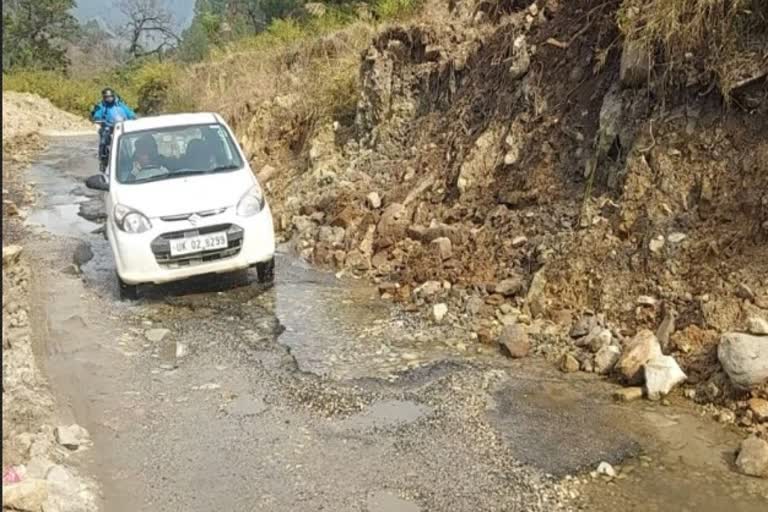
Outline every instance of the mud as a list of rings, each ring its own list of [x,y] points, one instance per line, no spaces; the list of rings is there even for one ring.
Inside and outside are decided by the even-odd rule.
[[[109,246],[72,210],[56,210],[68,194],[72,205],[83,199],[77,182],[96,169],[95,161],[87,160],[89,141],[55,140],[31,171],[43,193],[29,223],[28,255],[48,286],[40,301],[49,327],[45,366],[62,418],[78,422],[91,432],[95,447],[78,461],[82,470],[98,478],[103,488],[103,510],[294,510],[298,509],[369,510],[576,510],[608,510],[643,502],[659,510],[763,510],[768,488],[762,481],[740,477],[731,470],[729,461],[739,436],[679,405],[633,404],[618,406],[609,401],[610,387],[594,378],[567,377],[531,361],[514,363],[492,354],[461,351],[432,336],[445,332],[382,301],[363,283],[313,269],[286,252],[279,255],[275,288],[262,290],[248,272],[218,280],[197,280],[148,289],[135,304],[117,301]],[[78,278],[59,270],[83,241],[90,245],[94,255]],[[617,464],[620,478],[609,483],[587,474],[604,460]],[[149,341],[145,333],[152,328],[168,328],[171,334],[159,344]]]

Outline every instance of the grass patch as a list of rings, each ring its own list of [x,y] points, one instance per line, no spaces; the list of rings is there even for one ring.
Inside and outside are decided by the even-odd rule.
[[[714,75],[723,94],[727,96],[732,88],[750,75],[761,72],[758,68],[768,66],[765,55],[761,55],[768,46],[768,0],[624,0],[618,14],[619,27],[628,41],[638,41],[657,52],[658,61],[669,81],[674,81],[693,65]]]

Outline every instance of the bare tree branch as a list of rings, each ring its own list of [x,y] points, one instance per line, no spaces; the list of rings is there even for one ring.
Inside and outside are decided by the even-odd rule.
[[[122,28],[122,35],[128,39],[129,46],[128,52],[132,57],[137,58],[160,53],[165,50],[177,46],[181,39],[175,28],[172,14],[166,9],[162,0],[121,0],[119,4],[120,11],[128,20]]]

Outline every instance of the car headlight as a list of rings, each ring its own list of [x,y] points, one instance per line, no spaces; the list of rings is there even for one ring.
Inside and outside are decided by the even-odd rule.
[[[249,217],[257,214],[263,209],[265,201],[263,192],[260,185],[256,184],[241,198],[237,206],[237,215],[244,217]]]
[[[151,229],[151,223],[145,215],[131,208],[118,204],[114,207],[114,217],[117,227],[121,230],[127,233],[133,233],[137,234],[145,232]]]

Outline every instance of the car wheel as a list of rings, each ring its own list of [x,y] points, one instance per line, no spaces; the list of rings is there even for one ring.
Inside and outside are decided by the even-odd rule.
[[[270,285],[274,283],[274,270],[275,262],[273,258],[265,262],[258,263],[256,267],[257,269],[258,279],[260,283]]]
[[[138,299],[138,285],[132,285],[125,283],[117,274],[117,279],[119,287],[119,295],[121,300],[125,300],[134,301]]]

